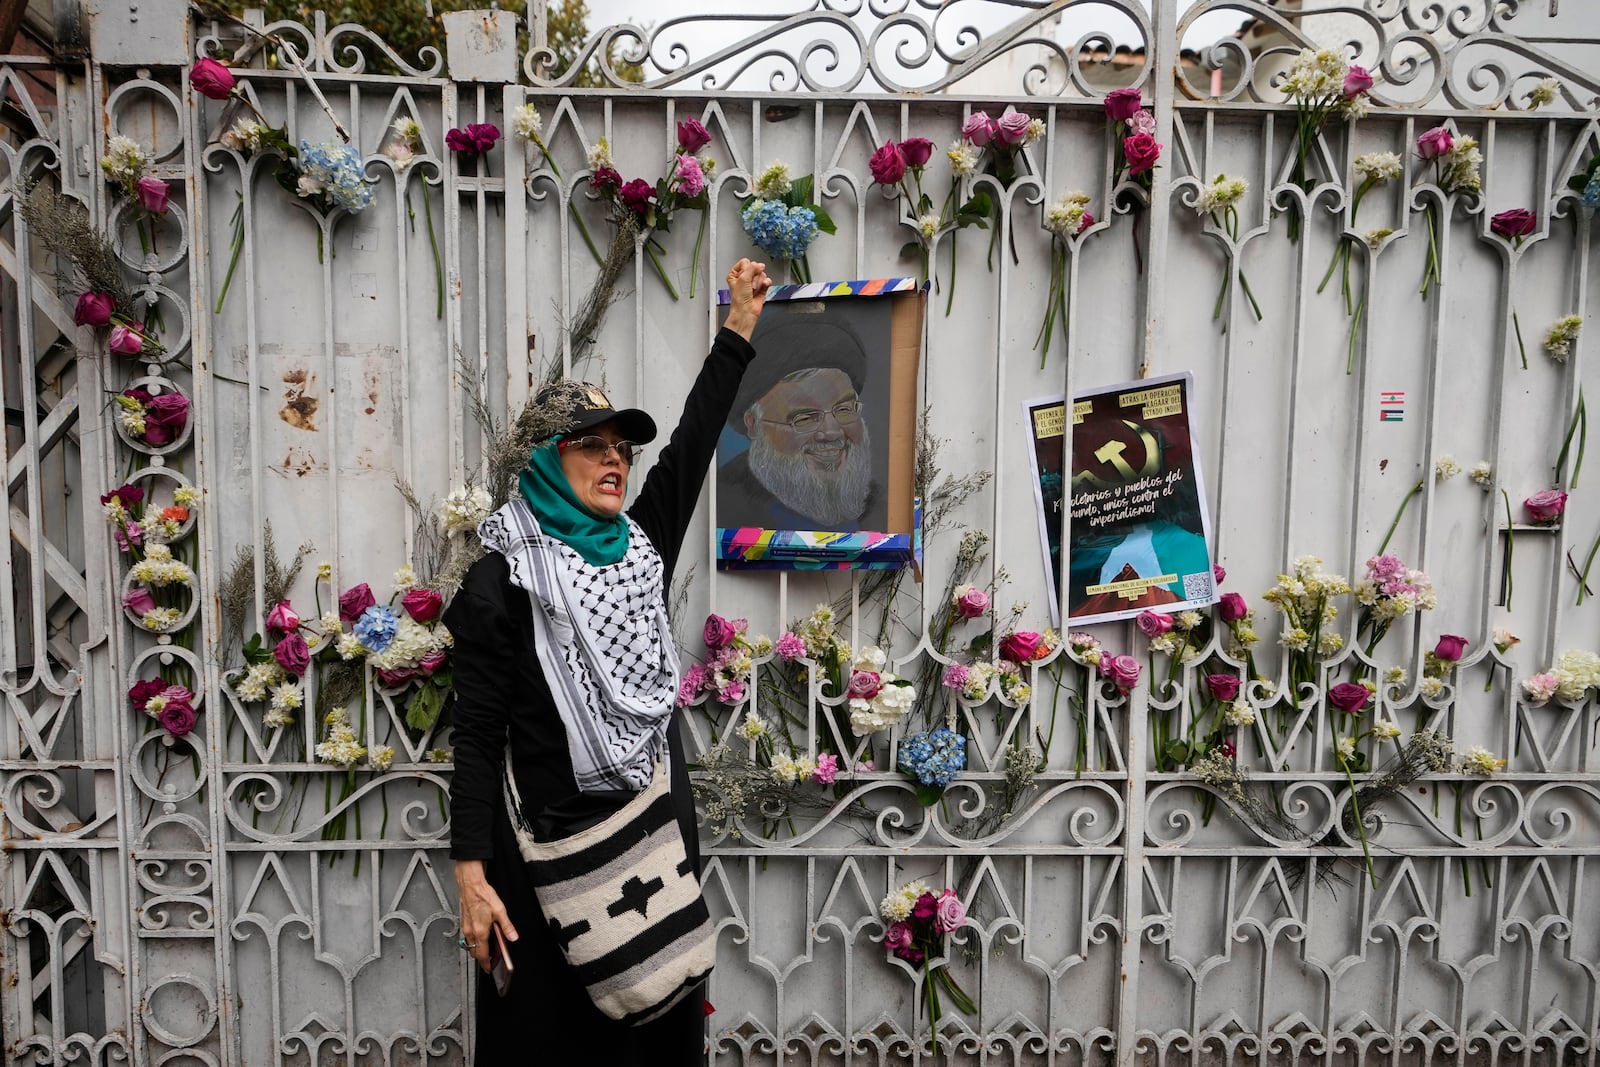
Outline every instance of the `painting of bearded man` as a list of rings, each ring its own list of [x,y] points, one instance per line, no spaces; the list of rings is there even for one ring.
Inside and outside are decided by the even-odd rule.
[[[718,527],[840,532],[883,531],[889,521],[886,489],[889,321],[871,300],[797,302],[772,306],[751,341],[758,354],[746,373],[723,434],[718,480],[717,521]]]

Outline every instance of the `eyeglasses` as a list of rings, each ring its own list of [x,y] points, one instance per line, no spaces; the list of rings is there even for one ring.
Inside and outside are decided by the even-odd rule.
[[[793,431],[803,434],[813,433],[821,429],[825,418],[831,416],[836,424],[842,428],[859,422],[862,404],[857,398],[837,404],[829,410],[804,410],[792,413],[784,420],[762,419],[763,422],[786,425]]]
[[[631,467],[643,450],[643,446],[625,440],[614,443],[594,434],[577,438],[565,438],[557,441],[557,448],[561,453],[577,450],[587,459],[595,463],[603,462],[614,448],[622,463]]]

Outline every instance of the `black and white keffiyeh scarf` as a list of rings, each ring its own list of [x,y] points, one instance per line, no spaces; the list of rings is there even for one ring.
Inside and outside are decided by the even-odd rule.
[[[642,789],[650,783],[655,759],[661,753],[679,682],[679,661],[667,618],[662,560],[645,534],[630,518],[629,548],[618,564],[590,566],[574,549],[544,534],[524,499],[514,497],[478,527],[483,546],[506,557],[513,582],[530,594],[536,652],[566,734],[575,780],[581,792]]]

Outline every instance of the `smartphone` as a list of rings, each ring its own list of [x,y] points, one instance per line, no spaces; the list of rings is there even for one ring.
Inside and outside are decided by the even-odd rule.
[[[504,997],[508,995],[514,971],[514,967],[498,925],[491,925],[489,952],[490,971],[499,996]]]

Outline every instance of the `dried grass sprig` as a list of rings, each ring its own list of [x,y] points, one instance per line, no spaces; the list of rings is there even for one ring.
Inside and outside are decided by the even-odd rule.
[[[692,767],[699,772],[693,782],[693,793],[713,833],[734,838],[743,837],[745,823],[755,818],[769,824],[781,821],[800,811],[829,812],[840,805],[831,790],[815,785],[779,780],[771,770],[752,761],[748,755],[725,744],[719,744],[707,750]],[[870,819],[873,813],[860,800],[849,802],[845,815]],[[862,840],[868,840],[867,835],[853,827]]]
[[[614,213],[615,231],[599,273],[568,327],[574,366],[588,355],[596,341],[607,312],[620,295],[617,286],[623,271],[637,254],[638,221],[631,211],[619,210]],[[555,359],[545,373],[541,385],[548,386],[562,378],[561,362]]]
[[[81,202],[58,193],[47,181],[33,181],[19,195],[19,210],[31,233],[49,250],[67,261],[85,290],[107,293],[111,296],[116,314],[131,319],[141,319],[139,307],[127,284],[123,265],[108,237],[93,226],[86,207]],[[58,278],[58,293],[65,294],[69,289]]]
[[[246,622],[254,609],[255,554],[253,545],[246,544],[238,547],[219,587],[218,595],[223,624],[222,645],[230,649],[243,641]],[[263,606],[268,609],[287,597],[313,548],[309,543],[302,543],[296,550],[292,558],[286,561],[278,557],[272,526],[270,520],[263,524],[262,548],[264,565]]]

